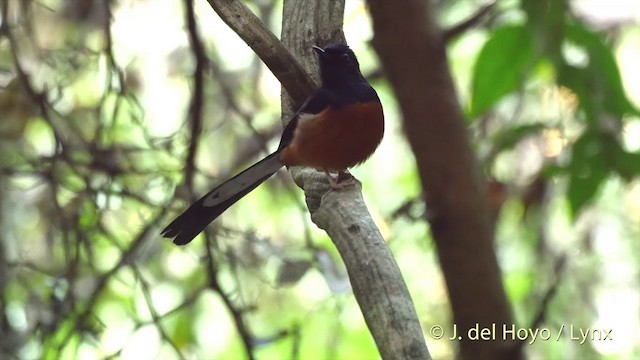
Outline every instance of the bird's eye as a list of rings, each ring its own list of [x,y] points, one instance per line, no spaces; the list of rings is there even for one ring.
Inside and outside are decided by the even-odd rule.
[[[346,62],[350,61],[350,58],[348,54],[344,53],[342,54],[341,54],[339,58],[341,58],[339,59]]]

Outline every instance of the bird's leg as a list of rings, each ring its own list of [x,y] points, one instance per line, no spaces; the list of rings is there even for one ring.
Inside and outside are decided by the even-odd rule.
[[[337,178],[332,177],[327,169],[324,169],[324,171],[327,176],[331,189],[338,190],[343,189],[347,187],[355,185],[360,182],[347,171],[338,171],[338,175]]]
[[[337,180],[332,177],[328,169],[325,168],[324,171],[330,186],[332,189],[336,189],[338,188],[338,184]]]
[[[337,180],[336,178],[337,183],[344,184],[344,186],[347,186],[354,185],[359,182],[354,176],[347,171],[340,171],[339,170]]]

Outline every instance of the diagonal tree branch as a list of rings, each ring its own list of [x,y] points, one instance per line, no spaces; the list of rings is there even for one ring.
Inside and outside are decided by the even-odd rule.
[[[209,4],[225,23],[249,45],[276,77],[280,82],[294,101],[295,107],[301,106],[303,101],[317,85],[298,63],[296,59],[262,21],[240,0],[208,0]]]
[[[383,359],[429,359],[430,357],[411,297],[395,260],[365,206],[360,188],[337,192],[329,190],[324,176],[312,169],[294,169],[292,174],[297,184],[304,189],[307,203],[313,222],[327,233],[336,246],[345,264],[356,300]],[[303,66],[317,76],[316,62],[308,48],[313,42],[323,45],[332,42],[345,42],[342,30],[344,11],[344,1],[301,0],[285,1],[284,6],[282,39],[286,46],[300,58],[304,59]],[[294,109],[286,108],[289,101],[283,96],[283,115]],[[314,9],[316,13],[310,14],[308,9]]]
[[[324,178],[306,174],[298,178],[304,187],[313,222],[319,227],[326,231],[336,246],[345,264],[354,294],[363,314],[366,323],[377,345],[382,359],[431,359],[412,300],[399,268],[390,250],[371,217],[364,202],[360,187],[337,192],[329,190]]]
[[[484,19],[488,17],[493,12],[495,8],[496,2],[491,2],[481,7],[472,15],[468,18],[461,22],[455,25],[450,28],[446,29],[442,32],[443,41],[448,42],[454,39],[467,31],[471,28],[478,25]]]
[[[324,175],[312,169],[292,168],[292,173],[297,184],[305,190],[307,202],[313,221],[331,237],[345,262],[355,296],[382,357],[386,359],[429,359],[430,357],[410,295],[397,265],[364,204],[360,187],[343,191],[330,191]],[[307,74],[312,73],[317,77],[316,61],[312,54],[311,45],[324,45],[331,42],[343,42],[342,25],[345,1],[321,0],[285,1],[283,17],[283,42],[289,50],[239,1],[208,0],[210,4],[223,19],[267,64],[281,82],[293,101],[283,94],[283,118],[288,119],[304,98],[311,92],[313,83]],[[289,51],[290,49],[298,59],[305,60],[299,65]],[[305,86],[297,84],[303,78]],[[272,68],[267,61],[278,65]],[[292,71],[281,71],[284,69],[296,69]]]

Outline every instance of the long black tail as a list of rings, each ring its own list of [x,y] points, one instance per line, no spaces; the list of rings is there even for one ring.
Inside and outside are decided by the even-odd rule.
[[[176,238],[172,241],[178,245],[184,245],[190,242],[211,222],[219,216],[227,209],[270,177],[283,166],[278,157],[279,150],[270,155],[214,189],[193,204],[162,231],[162,236],[166,238]]]

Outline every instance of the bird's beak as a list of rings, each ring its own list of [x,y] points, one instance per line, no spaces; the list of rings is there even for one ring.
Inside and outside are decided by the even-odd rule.
[[[325,54],[325,50],[320,47],[314,45],[312,48],[314,48],[312,49],[321,56],[323,56]]]

